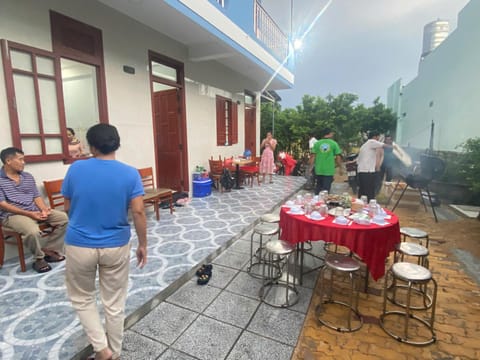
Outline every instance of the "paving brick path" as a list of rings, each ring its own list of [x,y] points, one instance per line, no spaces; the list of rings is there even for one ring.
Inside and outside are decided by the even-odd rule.
[[[397,360],[410,359],[440,359],[445,360],[456,359],[480,359],[480,288],[478,280],[480,276],[475,267],[466,268],[455,254],[459,251],[475,252],[480,246],[480,221],[473,219],[443,220],[436,224],[431,213],[425,213],[423,207],[405,208],[399,207],[396,212],[400,216],[401,226],[418,227],[430,233],[430,268],[438,284],[438,292],[435,328],[437,340],[434,344],[424,347],[418,347],[400,343],[389,336],[378,326],[378,319],[382,306],[381,290],[383,286],[383,278],[377,283],[370,281],[371,289],[368,294],[360,293],[359,311],[366,317],[366,323],[359,331],[352,333],[340,333],[319,325],[315,315],[315,309],[319,302],[318,284],[311,302],[303,330],[292,358],[296,360],[337,359],[393,359]],[[478,265],[479,258],[473,257],[473,261]],[[392,254],[387,265],[391,264]]]

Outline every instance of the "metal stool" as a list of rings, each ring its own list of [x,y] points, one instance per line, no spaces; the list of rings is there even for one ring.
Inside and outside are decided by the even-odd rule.
[[[260,221],[263,223],[279,223],[280,221],[280,216],[281,215],[272,213],[268,213],[261,216]]]
[[[263,236],[268,236],[271,238],[275,235],[279,233],[279,228],[277,225],[269,223],[260,223],[254,227],[251,237],[250,256],[250,263],[246,271],[253,277],[258,278],[263,278],[263,275],[253,271],[254,269],[265,262],[264,257],[262,253],[264,248],[263,241]],[[254,239],[255,235],[259,235],[259,246],[255,252],[253,251]],[[281,275],[279,267],[274,264],[270,264],[277,269],[277,277]]]
[[[296,286],[296,271],[297,267],[296,256],[293,256],[294,262],[292,266],[289,262],[291,256],[295,251],[295,246],[285,241],[279,240],[270,240],[265,246],[267,260],[263,265],[262,275],[264,280],[261,288],[259,294],[260,299],[267,304],[276,307],[281,307],[283,308],[292,306],[297,303],[299,298]],[[267,265],[275,263],[281,264],[281,268],[282,274],[281,278],[274,278],[274,267]],[[267,267],[269,274],[264,274]],[[293,274],[289,273],[293,269]],[[284,260],[283,265],[281,260]]]
[[[399,262],[392,265],[385,277],[383,306],[383,310],[380,316],[380,325],[385,332],[397,340],[408,344],[421,346],[430,344],[436,341],[436,336],[433,329],[435,314],[437,288],[437,284],[429,270],[419,265],[406,262]],[[427,298],[430,302],[428,306],[420,307],[416,307],[412,306],[412,296],[415,291],[414,285],[427,289],[430,282],[434,284],[431,296],[426,292],[421,295],[425,304]],[[406,293],[405,304],[400,304],[396,299],[396,293],[399,288],[407,289]],[[430,318],[423,318],[414,314],[412,310],[424,310],[426,313],[430,308]],[[393,310],[387,311],[387,299],[389,303],[401,306],[405,310]],[[386,318],[395,315],[404,319],[402,329],[402,322],[395,319],[387,323]],[[388,285],[388,278],[390,275],[393,279],[391,285]],[[406,285],[397,285],[398,280],[406,282]],[[388,296],[392,292],[394,296]]]
[[[422,230],[416,228],[408,227],[400,227],[400,232],[403,236],[403,241],[406,241],[406,237],[411,237],[409,238],[415,239],[419,241],[420,245],[423,245],[422,240],[424,238],[426,243],[425,246],[428,250],[429,244],[429,237],[428,233]]]
[[[429,252],[428,248],[416,243],[408,242],[400,242],[396,247],[394,254],[394,261],[395,263],[400,261],[403,262],[405,256],[417,257],[417,264],[422,266],[428,269],[429,267],[429,262],[428,258]]]
[[[358,297],[359,293],[354,276],[359,271],[360,267],[359,263],[353,258],[339,254],[331,253],[325,257],[325,265],[320,272],[320,299],[321,303],[317,309],[319,310],[318,319],[320,323],[334,330],[341,332],[352,332],[360,329],[363,324],[363,318],[358,311]],[[350,288],[349,303],[333,299],[333,280],[335,273],[341,273],[348,274],[350,281]],[[337,304],[347,308],[348,309],[347,324],[346,326],[338,325],[331,320],[326,319],[326,313],[323,304]],[[327,270],[330,270],[329,292],[327,300],[323,300],[325,293],[325,275]],[[358,322],[354,327],[352,324],[352,320]],[[356,319],[352,315],[354,314]]]

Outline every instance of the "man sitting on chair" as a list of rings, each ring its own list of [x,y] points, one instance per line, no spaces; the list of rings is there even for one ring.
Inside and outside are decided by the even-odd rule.
[[[50,271],[51,267],[47,262],[57,262],[62,261],[66,258],[62,255],[64,243],[64,236],[68,219],[67,215],[63,212],[48,208],[39,193],[32,175],[23,171],[25,165],[24,152],[18,148],[10,147],[1,151],[0,156],[3,166],[0,170],[0,220],[4,229],[20,233],[26,244],[34,254],[35,260],[32,268],[39,273]],[[38,226],[42,223],[47,223],[53,227],[54,231],[46,236]]]

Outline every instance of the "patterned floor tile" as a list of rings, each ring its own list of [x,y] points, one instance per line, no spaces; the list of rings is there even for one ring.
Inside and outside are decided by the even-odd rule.
[[[135,251],[137,244],[136,234],[132,231],[131,269],[126,309],[127,316],[134,314],[139,308],[197,267],[213,254],[219,252],[237,237],[247,238],[248,231],[261,215],[269,212],[288,197],[294,194],[305,182],[305,178],[277,176],[273,184],[264,184],[226,193],[212,192],[211,197],[195,198],[185,207],[177,207],[172,215],[167,208],[160,210],[160,220],[156,221],[154,211],[147,210],[147,228],[149,259],[145,269],[136,269]],[[5,360],[18,359],[69,359],[86,347],[87,340],[67,297],[64,282],[64,263],[52,264],[53,270],[45,274],[39,274],[32,270],[32,255],[26,254],[27,269],[25,273],[20,272],[18,258],[7,259],[0,271],[0,357]],[[221,265],[240,270],[248,260],[248,253],[238,244],[234,255],[224,255],[225,264],[219,259],[216,266],[218,279],[212,278],[211,288],[223,288],[233,281],[234,273],[219,270]],[[168,358],[165,352],[161,358]]]

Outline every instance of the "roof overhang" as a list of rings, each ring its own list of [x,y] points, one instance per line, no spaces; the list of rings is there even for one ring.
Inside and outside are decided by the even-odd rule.
[[[239,27],[208,1],[190,0],[97,0],[109,7],[120,12],[182,44],[187,48],[188,60],[192,62],[206,62],[211,61],[219,63],[248,78],[257,88],[253,91],[290,89],[293,85],[294,76],[286,67]]]

